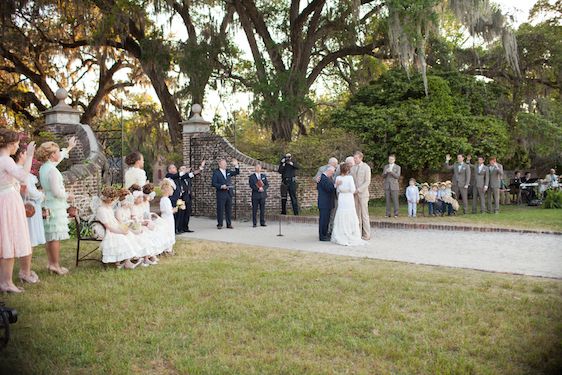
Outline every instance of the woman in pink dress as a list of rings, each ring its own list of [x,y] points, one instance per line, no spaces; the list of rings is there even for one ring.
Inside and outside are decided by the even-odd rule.
[[[35,143],[31,142],[27,148],[27,157],[23,167],[18,166],[10,156],[16,152],[19,146],[19,137],[17,133],[4,128],[0,128],[0,292],[19,293],[23,291],[14,284],[12,279],[14,262],[15,258],[21,258],[21,272],[26,276],[31,276],[31,255],[32,251],[24,205],[19,192],[14,187],[18,182],[26,183],[35,150]]]

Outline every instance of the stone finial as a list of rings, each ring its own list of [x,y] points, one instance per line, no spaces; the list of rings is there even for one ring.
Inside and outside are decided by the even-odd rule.
[[[186,121],[181,122],[180,124],[183,125],[183,133],[206,133],[210,132],[210,126],[211,122],[205,120],[201,115],[202,108],[200,104],[193,104],[191,108],[192,116]]]
[[[58,103],[52,108],[44,112],[46,117],[45,121],[47,125],[62,124],[79,124],[80,120],[80,116],[81,112],[73,108],[68,104],[65,101],[68,96],[68,92],[64,88],[60,88],[55,92],[55,96],[58,100]]]
[[[200,115],[202,110],[202,108],[200,104],[193,104],[191,108],[191,110],[194,116],[196,115]]]

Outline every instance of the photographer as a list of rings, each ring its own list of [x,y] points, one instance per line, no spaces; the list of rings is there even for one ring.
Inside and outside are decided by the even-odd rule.
[[[298,165],[289,152],[281,160],[279,166],[278,171],[282,176],[281,187],[280,185],[281,193],[281,202],[282,206],[281,215],[287,215],[287,192],[291,198],[291,202],[294,215],[299,215],[299,210],[296,192],[297,188],[296,179],[296,170],[299,168]]]

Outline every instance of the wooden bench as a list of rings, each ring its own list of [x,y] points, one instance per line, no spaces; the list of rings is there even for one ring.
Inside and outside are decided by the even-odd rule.
[[[76,267],[78,267],[79,263],[83,261],[95,261],[102,263],[101,254],[97,257],[93,257],[92,254],[99,250],[100,244],[105,234],[105,228],[103,224],[96,220],[88,220],[81,218],[79,212],[78,212],[74,218],[76,226],[77,247],[76,248]],[[96,245],[94,249],[84,254],[80,254],[81,246],[81,242],[91,243],[95,243]]]

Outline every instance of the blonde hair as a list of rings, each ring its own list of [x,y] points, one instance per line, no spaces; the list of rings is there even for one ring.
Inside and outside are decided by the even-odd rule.
[[[170,188],[173,190],[173,188],[171,182],[167,179],[163,179],[160,184],[160,188],[163,192],[164,189],[169,187]]]
[[[50,157],[53,154],[59,150],[60,150],[59,146],[57,143],[50,141],[42,143],[35,152],[35,157],[38,161],[43,162],[47,161]]]

